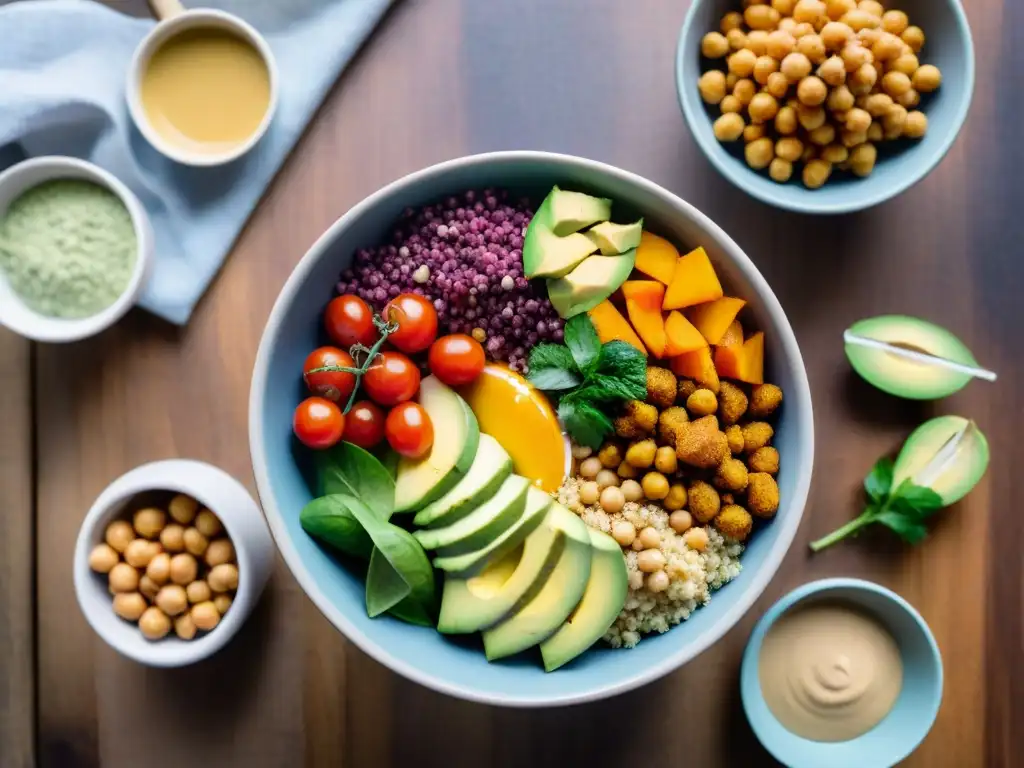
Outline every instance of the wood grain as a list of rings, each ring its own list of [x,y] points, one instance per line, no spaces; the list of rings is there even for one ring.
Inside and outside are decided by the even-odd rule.
[[[967,0],[977,47],[978,87],[966,129],[938,170],[904,195],[876,209],[837,219],[800,217],[757,203],[719,177],[695,147],[677,108],[671,61],[686,3],[603,0],[424,0],[399,4],[341,80],[265,198],[187,329],[174,329],[138,311],[97,339],[69,347],[36,349],[38,761],[46,767],[225,766],[470,766],[686,764],[704,766],[774,766],[748,729],[737,697],[738,660],[753,624],[773,601],[802,582],[830,575],[859,575],[895,588],[918,608],[932,627],[945,658],[946,687],[938,724],[906,765],[945,768],[1024,765],[1017,727],[1024,721],[1024,560],[1024,489],[1015,476],[1024,417],[1017,395],[1024,383],[1024,341],[1019,331],[1024,272],[1018,249],[1024,237],[1019,185],[1024,169],[1017,133],[1024,111],[999,84],[1024,64],[1012,34],[1024,21],[1024,7],[1008,0]],[[814,396],[818,449],[812,494],[798,539],[764,596],[726,637],[691,664],[640,691],[606,702],[554,711],[511,711],[458,702],[400,679],[348,644],[313,607],[281,563],[256,614],[228,649],[200,666],[172,672],[145,669],[117,656],[93,636],[79,613],[71,588],[71,554],[81,517],[104,484],[143,460],[185,455],[213,462],[251,485],[245,419],[249,376],[263,323],[281,285],[303,252],[338,215],[382,184],[436,161],[472,152],[511,148],[551,149],[602,159],[644,175],[692,202],[724,227],[758,264],[789,313],[807,363]],[[874,533],[811,558],[805,544],[856,514],[859,482],[876,457],[895,448],[916,422],[935,412],[975,417],[990,439],[993,461],[987,482],[940,519],[927,543],[913,550]],[[976,383],[943,403],[919,407],[883,396],[852,376],[843,357],[840,332],[854,319],[892,310],[929,317],[953,329],[1000,378],[993,386]],[[26,378],[15,375],[0,391],[0,482],[6,529],[31,499]],[[31,606],[30,531],[21,530],[22,550],[4,541],[0,618],[26,616]],[[0,336],[0,378],[26,357],[24,345]],[[5,768],[9,742],[32,762],[31,740],[0,741]],[[34,686],[18,664],[17,701]],[[15,644],[0,629],[0,659]],[[9,697],[0,701],[0,717],[15,712]],[[22,413],[22,437],[8,429]]]

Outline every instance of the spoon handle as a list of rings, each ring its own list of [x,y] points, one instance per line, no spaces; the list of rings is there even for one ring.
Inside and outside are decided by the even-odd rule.
[[[182,13],[186,10],[180,0],[148,0],[149,5],[157,19],[162,21]]]

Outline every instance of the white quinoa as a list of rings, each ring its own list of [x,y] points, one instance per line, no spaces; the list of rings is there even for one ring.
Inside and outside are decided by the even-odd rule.
[[[704,527],[709,541],[703,552],[692,548],[669,525],[669,512],[654,503],[626,502],[621,512],[610,515],[597,505],[584,506],[579,499],[580,478],[568,478],[557,493],[558,501],[578,515],[592,528],[610,533],[613,523],[622,519],[633,525],[638,532],[649,525],[661,533],[660,550],[666,561],[665,570],[669,577],[669,587],[663,592],[653,593],[644,586],[644,575],[637,566],[638,551],[630,547],[624,548],[629,580],[629,591],[624,608],[603,639],[613,647],[635,647],[643,635],[652,632],[663,633],[688,618],[694,610],[710,601],[712,592],[735,578],[741,571],[740,556],[744,548],[741,543],[725,538],[711,526]]]

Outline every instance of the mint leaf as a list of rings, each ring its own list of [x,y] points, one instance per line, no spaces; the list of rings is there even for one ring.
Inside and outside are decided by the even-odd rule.
[[[585,400],[573,398],[563,399],[558,408],[558,415],[570,435],[578,444],[588,446],[596,450],[600,446],[605,436],[612,431],[613,425],[609,418],[601,411]]]
[[[864,480],[864,488],[867,495],[873,502],[880,502],[890,493],[893,477],[894,462],[887,457],[882,457],[874,466]]]
[[[546,391],[555,391],[574,388],[583,383],[580,375],[574,371],[557,368],[535,368],[531,367],[527,378],[537,388]]]
[[[875,515],[874,520],[881,523],[897,534],[907,543],[916,544],[923,540],[927,535],[927,528],[922,522],[913,519],[897,511],[887,510]]]
[[[586,376],[593,372],[597,364],[602,347],[600,340],[591,320],[587,314],[583,313],[574,316],[567,321],[564,328],[564,340],[578,369]]]
[[[940,495],[930,488],[909,484],[902,484],[898,490],[894,502],[903,502],[923,514],[928,514],[945,506]]]
[[[625,400],[636,399],[643,400],[647,393],[646,375],[647,359],[641,352],[630,344],[619,340],[614,340],[602,345],[595,373],[590,378],[605,387],[614,390],[619,398]]]

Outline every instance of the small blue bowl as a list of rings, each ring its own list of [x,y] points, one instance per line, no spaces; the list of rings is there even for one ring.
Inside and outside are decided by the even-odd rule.
[[[927,35],[920,62],[937,65],[944,75],[940,89],[924,96],[920,109],[928,116],[928,131],[923,139],[879,143],[879,159],[874,171],[864,179],[848,173],[835,173],[823,187],[815,190],[804,187],[797,172],[787,184],[774,183],[765,172],[753,171],[743,160],[743,141],[721,144],[713,134],[712,122],[721,112],[703,103],[696,84],[710,63],[701,57],[701,39],[708,31],[717,31],[723,14],[741,8],[739,0],[693,0],[683,25],[675,62],[677,89],[682,110],[699,147],[713,164],[730,182],[762,201],[781,208],[809,214],[840,214],[865,209],[895,197],[925,177],[943,158],[955,140],[965,120],[973,94],[975,75],[974,49],[966,15],[960,0],[902,0],[897,5]]]
[[[892,591],[871,582],[850,578],[833,578],[811,582],[789,593],[772,606],[755,627],[744,653],[740,680],[742,700],[747,717],[758,739],[775,758],[791,768],[886,768],[901,761],[914,751],[931,729],[940,706],[943,688],[943,669],[940,651],[926,622],[910,604]],[[758,665],[761,648],[766,633],[782,615],[797,605],[819,600],[846,602],[869,612],[887,628],[898,644],[903,664],[903,686],[893,709],[876,727],[858,738],[841,742],[819,742],[797,736],[780,724],[766,704],[760,686]]]

